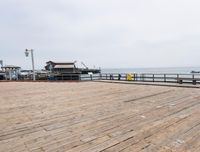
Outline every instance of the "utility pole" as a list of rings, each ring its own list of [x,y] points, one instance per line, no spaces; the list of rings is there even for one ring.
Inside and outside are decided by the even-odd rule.
[[[35,73],[34,60],[34,56],[33,51],[35,50],[32,49],[28,50],[27,48],[25,51],[26,58],[27,57],[29,56],[29,52],[31,52],[32,65],[33,75],[33,81],[37,80],[36,79],[35,77]]]

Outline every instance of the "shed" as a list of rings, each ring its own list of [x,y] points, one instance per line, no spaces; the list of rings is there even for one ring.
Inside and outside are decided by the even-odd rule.
[[[56,73],[76,73],[77,71],[77,69],[75,65],[75,62],[57,62],[50,61],[46,62],[47,65],[45,67],[46,70]]]

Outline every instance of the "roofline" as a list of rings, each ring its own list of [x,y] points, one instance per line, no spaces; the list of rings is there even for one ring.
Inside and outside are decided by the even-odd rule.
[[[20,68],[22,67],[10,65],[5,65],[7,66],[3,66],[0,68]]]
[[[45,62],[47,63],[51,62],[55,64],[75,64],[75,60],[74,62],[60,62],[48,61],[49,62]]]

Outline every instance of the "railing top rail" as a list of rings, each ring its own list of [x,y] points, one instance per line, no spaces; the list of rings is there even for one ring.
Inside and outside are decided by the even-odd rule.
[[[191,74],[187,73],[140,73],[130,72],[124,73],[125,72],[121,73],[102,73],[100,74],[104,75],[108,74],[106,75],[114,74],[112,75],[117,74],[115,75],[120,74],[126,74],[130,73],[132,74],[136,74],[143,75],[141,74],[146,75],[199,75],[200,77],[200,74],[198,73],[189,73]]]

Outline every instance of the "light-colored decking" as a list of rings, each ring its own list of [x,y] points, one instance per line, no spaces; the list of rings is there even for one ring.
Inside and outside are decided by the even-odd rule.
[[[72,83],[28,83],[6,82],[0,84],[0,152],[21,152],[25,151],[38,152],[65,152],[77,152],[81,151],[86,152],[97,152],[101,151],[106,152],[130,152],[141,151],[145,152],[164,151],[182,151],[200,152],[200,90],[192,88],[179,88],[125,84],[117,84],[94,82]]]

